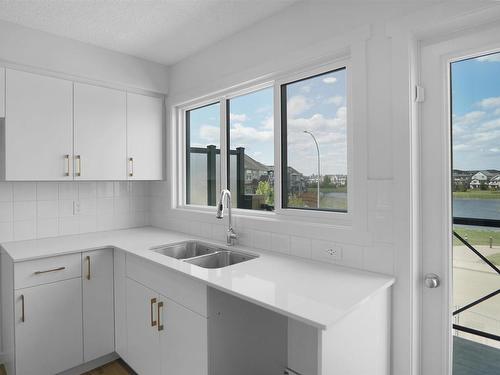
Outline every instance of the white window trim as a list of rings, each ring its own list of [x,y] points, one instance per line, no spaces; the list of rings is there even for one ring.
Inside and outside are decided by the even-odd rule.
[[[353,218],[360,214],[353,203],[356,196],[361,193],[363,188],[354,186],[356,169],[354,167],[354,153],[352,99],[352,81],[350,77],[352,66],[350,57],[344,54],[341,58],[331,58],[324,62],[299,68],[295,70],[267,76],[262,79],[246,83],[192,100],[172,105],[173,128],[176,133],[177,144],[174,148],[174,167],[178,169],[174,174],[177,181],[173,186],[177,187],[172,194],[173,199],[171,209],[179,211],[188,212],[213,216],[215,207],[186,204],[186,149],[185,116],[187,111],[211,104],[220,103],[221,123],[226,125],[226,100],[270,87],[274,87],[274,111],[275,199],[275,211],[270,211],[233,208],[233,215],[253,219],[277,219],[287,221],[303,221],[306,217],[310,222],[338,227],[353,227]],[[281,85],[346,67],[347,74],[346,96],[347,116],[347,182],[348,212],[304,210],[293,208],[282,208],[281,160]],[[221,126],[221,189],[227,188],[227,169],[223,166],[227,165],[226,144],[226,126]]]

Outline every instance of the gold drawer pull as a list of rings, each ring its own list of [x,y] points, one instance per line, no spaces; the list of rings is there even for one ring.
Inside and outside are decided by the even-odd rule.
[[[21,322],[25,322],[25,299],[24,295],[21,295]]]
[[[134,176],[134,161],[133,157],[130,157],[129,160],[129,176],[132,177]]]
[[[52,272],[60,271],[66,269],[66,267],[60,267],[52,269],[48,270],[40,271],[36,271],[35,270],[34,275],[38,275]]]
[[[66,167],[65,176],[70,176],[70,155],[68,154],[67,153],[64,157],[66,161]]]
[[[164,328],[163,324],[161,324],[161,309],[163,308],[164,304],[163,302],[158,302],[157,308],[158,322],[158,331],[162,331]]]
[[[155,320],[154,319],[154,305],[157,301],[157,299],[156,298],[152,298],[150,302],[150,314],[151,326],[153,327],[157,325],[157,321]]]
[[[91,260],[90,256],[86,256],[87,268],[87,272],[86,279],[89,280],[91,279]]]
[[[76,155],[75,157],[77,161],[77,169],[75,174],[78,178],[79,177],[82,175],[81,170],[81,155]]]

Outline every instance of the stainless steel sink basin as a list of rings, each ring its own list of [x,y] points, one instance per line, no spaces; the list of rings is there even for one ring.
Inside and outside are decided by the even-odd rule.
[[[184,260],[187,262],[204,268],[221,268],[253,259],[257,258],[257,256],[230,250],[223,250],[215,253]]]
[[[166,246],[154,249],[152,250],[154,251],[167,256],[178,259],[184,259],[191,258],[203,255],[214,253],[219,250],[217,247],[196,241],[188,241],[180,243]]]
[[[204,268],[221,268],[250,260],[259,257],[256,255],[250,254],[196,241],[186,241],[179,243],[160,247],[151,249],[151,250],[166,256],[170,257]]]

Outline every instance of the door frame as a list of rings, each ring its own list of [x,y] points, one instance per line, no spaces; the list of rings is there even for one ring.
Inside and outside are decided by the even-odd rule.
[[[452,371],[452,262],[452,202],[451,179],[452,168],[451,159],[451,124],[449,67],[451,62],[489,53],[500,52],[500,27],[489,25],[484,28],[466,31],[433,41],[422,39],[418,44],[417,69],[420,83],[426,90],[426,100],[417,104],[420,145],[418,152],[420,168],[419,196],[420,206],[419,222],[421,247],[420,252],[420,298],[421,302],[420,317],[421,344],[420,349],[420,366],[422,374],[434,375],[431,368],[438,374],[451,375]],[[428,289],[424,287],[423,280],[425,274],[430,272],[440,275],[442,284],[439,289]],[[433,144],[426,135],[428,133],[438,137],[437,142],[439,148],[429,158],[424,149]],[[423,182],[436,175],[431,184]],[[426,71],[427,64],[434,63],[430,71]],[[448,250],[432,253],[436,248]],[[439,120],[428,121],[429,117]],[[438,316],[441,322],[434,321]],[[431,124],[440,126],[432,128]]]

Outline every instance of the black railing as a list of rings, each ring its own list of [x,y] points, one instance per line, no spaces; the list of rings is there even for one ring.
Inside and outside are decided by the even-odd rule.
[[[453,224],[478,226],[493,227],[500,227],[500,220],[465,218],[453,218]],[[500,276],[500,269],[493,263],[489,260],[477,249],[455,231],[453,231],[453,235],[478,257],[495,272]],[[453,324],[453,328],[460,331],[486,338],[497,341],[500,341],[500,336],[487,332],[479,330],[458,324]],[[500,294],[500,288],[490,293],[477,299],[458,309],[453,312],[453,316],[455,316]]]

